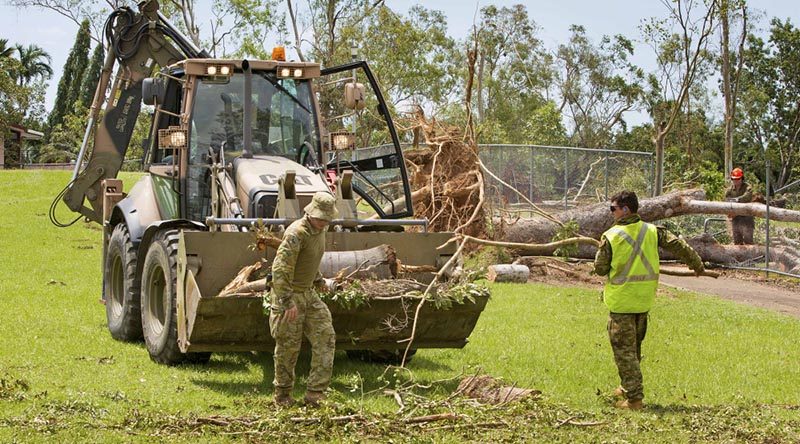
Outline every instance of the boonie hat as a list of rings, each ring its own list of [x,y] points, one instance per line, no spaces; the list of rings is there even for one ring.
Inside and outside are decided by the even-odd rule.
[[[739,179],[743,178],[743,173],[742,169],[737,167],[732,170],[730,176],[731,179]]]
[[[318,192],[314,194],[311,202],[304,209],[305,213],[312,217],[330,222],[332,220],[338,217],[339,213],[337,208],[335,199],[331,194],[324,192]]]

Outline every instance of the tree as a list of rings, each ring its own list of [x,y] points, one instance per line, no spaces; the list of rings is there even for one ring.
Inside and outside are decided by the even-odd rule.
[[[645,40],[654,49],[657,59],[657,70],[648,76],[648,92],[645,97],[654,123],[653,141],[656,157],[655,194],[661,195],[664,184],[664,161],[665,139],[675,124],[676,120],[688,98],[707,57],[708,39],[712,31],[717,3],[712,0],[710,4],[705,4],[698,0],[662,0],[670,15],[667,19],[651,19],[644,24],[642,28]],[[696,15],[696,8],[703,8],[699,20]]]
[[[644,72],[631,63],[627,57],[633,55],[633,43],[621,34],[613,37],[604,36],[599,45],[595,45],[587,38],[585,27],[573,25],[570,29],[572,34],[568,43],[560,45],[556,53],[556,60],[560,69],[557,88],[561,97],[560,111],[565,115],[571,125],[570,141],[572,145],[593,148],[606,147],[612,139],[615,128],[624,126],[623,114],[635,108],[643,93]]]
[[[744,58],[744,47],[748,31],[748,10],[745,0],[720,0],[721,45],[720,64],[722,91],[724,102],[724,170],[726,174],[733,169],[733,138],[736,119],[737,100],[739,93],[741,68]],[[741,23],[740,35],[736,51],[731,52],[730,43],[730,37],[731,25],[736,19]],[[736,63],[735,67],[731,66]]]
[[[10,57],[0,57],[0,137],[6,134],[8,125],[20,123],[28,106],[29,97],[27,88],[20,86],[16,80],[15,73],[21,69],[20,62],[14,58]]]
[[[0,39],[0,59],[13,57],[16,48],[8,45],[8,39]]]
[[[488,6],[481,9],[481,18],[473,37],[476,41],[467,45],[477,43],[474,102],[471,108],[476,110],[476,121],[480,139],[498,143],[525,143],[554,144],[563,143],[564,137],[558,108],[549,97],[549,90],[554,78],[552,56],[545,50],[544,45],[537,35],[539,27],[528,15],[527,9],[522,4],[509,7]]]
[[[56,126],[62,123],[65,116],[73,110],[74,103],[78,96],[82,75],[85,68],[88,56],[89,42],[89,20],[83,20],[76,36],[75,42],[69,54],[65,64],[63,73],[59,82],[54,107],[48,119],[48,139],[49,137],[49,132]]]
[[[352,28],[344,30],[343,38],[359,42],[360,56],[369,61],[372,69],[376,72],[387,99],[395,106],[401,103],[409,103],[417,105],[440,104],[452,93],[458,80],[458,73],[452,61],[456,56],[456,45],[454,40],[447,36],[447,20],[441,12],[429,10],[420,5],[411,8],[407,16],[402,16],[384,5],[376,9],[376,13],[365,19],[362,33],[370,38],[363,38],[360,31]]]
[[[18,82],[20,86],[27,86],[31,80],[38,77],[43,80],[47,80],[51,78],[53,73],[53,69],[50,65],[51,61],[50,55],[37,45],[31,44],[26,47],[22,45],[15,46],[19,54],[20,66],[20,70],[18,74]]]
[[[104,61],[105,52],[102,44],[98,44],[95,48],[89,65],[85,71],[80,88],[80,94],[79,98],[82,104],[87,107],[91,105],[92,103],[99,79],[101,75],[101,71]]]
[[[748,39],[742,70],[741,88],[742,124],[737,130],[742,148],[736,158],[740,161],[749,161],[759,175],[763,169],[764,152],[772,162],[771,181],[775,188],[788,184],[797,173],[800,156],[800,65],[800,30],[788,20],[772,19],[768,43],[752,34]]]

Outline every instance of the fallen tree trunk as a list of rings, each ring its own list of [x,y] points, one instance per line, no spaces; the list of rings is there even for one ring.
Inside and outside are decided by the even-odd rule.
[[[638,213],[644,221],[651,222],[678,216],[696,214],[708,214],[764,217],[766,213],[766,206],[762,204],[706,201],[703,190],[693,189],[640,200]],[[615,222],[606,202],[563,212],[553,215],[555,219],[562,223],[572,220],[576,221],[580,227],[578,232],[583,236],[597,239]],[[560,225],[543,217],[521,219],[512,224],[504,225],[503,241],[540,244],[550,242]],[[789,210],[770,207],[770,219],[777,221],[800,222],[800,211]],[[503,223],[498,219],[496,223]]]

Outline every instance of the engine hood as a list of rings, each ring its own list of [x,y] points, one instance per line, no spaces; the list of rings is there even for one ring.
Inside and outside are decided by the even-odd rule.
[[[301,203],[307,200],[316,192],[329,190],[326,184],[319,175],[314,173],[307,168],[291,160],[277,156],[257,155],[251,158],[238,158],[234,160],[234,174],[238,195],[243,207],[248,209],[248,217],[270,217],[270,214],[259,214],[265,211],[270,212],[265,208],[259,212],[255,205],[267,196],[273,197],[277,196],[279,187],[278,182],[280,177],[287,171],[291,170],[295,172],[295,190]]]

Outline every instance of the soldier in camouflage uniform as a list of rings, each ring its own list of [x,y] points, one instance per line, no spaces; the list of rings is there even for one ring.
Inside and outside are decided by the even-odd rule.
[[[325,281],[319,272],[319,267],[325,246],[325,232],[328,225],[338,214],[333,196],[327,193],[319,192],[314,195],[311,203],[305,207],[304,217],[292,223],[285,232],[272,266],[272,289],[269,295],[270,330],[276,344],[274,351],[274,370],[275,404],[285,407],[295,404],[291,395],[295,379],[295,367],[304,334],[311,344],[312,358],[306,393],[304,400],[307,405],[316,406],[325,398],[324,392],[330,384],[335,348],[335,334],[329,309],[313,290],[324,287]]]
[[[754,220],[753,216],[734,216],[729,218],[729,227],[734,244],[739,245],[748,245],[753,244]],[[742,168],[734,168],[731,172],[730,178],[732,183],[730,188],[726,192],[725,197],[726,201],[741,203],[750,203],[753,199],[752,187],[744,181]]]
[[[643,380],[640,367],[641,355],[641,344],[645,337],[649,311],[652,306],[658,284],[659,268],[658,247],[663,248],[677,256],[699,276],[704,270],[702,260],[687,243],[664,228],[643,222],[638,214],[638,200],[634,192],[623,191],[612,197],[610,209],[615,219],[615,225],[603,233],[594,264],[596,274],[608,277],[603,294],[603,298],[610,311],[607,327],[609,337],[622,385],[614,391],[615,395],[624,399],[615,405],[620,408],[639,409],[643,407]]]

